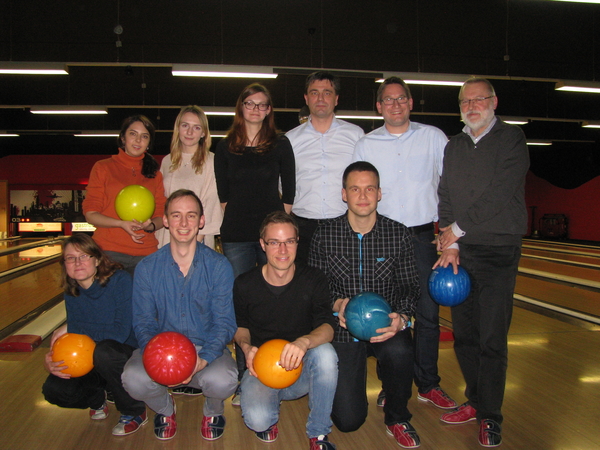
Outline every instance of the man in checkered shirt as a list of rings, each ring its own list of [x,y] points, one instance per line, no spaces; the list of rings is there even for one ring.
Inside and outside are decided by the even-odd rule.
[[[377,213],[377,205],[381,197],[378,171],[371,163],[359,161],[347,167],[343,176],[342,198],[347,204],[347,213],[319,226],[312,240],[308,264],[322,269],[328,277],[333,312],[339,316],[333,343],[339,358],[339,377],[332,413],[333,422],[340,431],[347,432],[357,430],[365,421],[368,409],[366,393],[366,358],[374,355],[378,360],[378,373],[386,394],[384,409],[387,430],[403,448],[417,448],[420,444],[419,437],[410,423],[411,415],[407,407],[412,390],[413,368],[413,347],[410,323],[420,292],[419,281],[415,263],[411,235],[405,226]],[[377,330],[381,333],[368,342],[355,340],[346,328],[344,311],[350,297],[366,291],[375,292],[387,300],[393,309],[391,326]]]

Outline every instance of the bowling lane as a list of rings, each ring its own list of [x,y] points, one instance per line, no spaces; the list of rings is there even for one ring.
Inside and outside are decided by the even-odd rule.
[[[0,331],[30,313],[34,310],[58,295],[62,294],[61,283],[61,269],[58,262],[54,262],[0,284],[0,317]]]
[[[600,288],[600,266],[597,268],[584,267],[553,261],[529,258],[524,255],[519,262],[519,273],[526,274],[543,276],[558,280],[587,286],[596,288]]]
[[[600,268],[600,259],[598,256],[587,254],[577,254],[561,253],[551,250],[540,250],[523,247],[522,252],[522,256],[531,258],[548,260],[553,261],[569,263],[577,265],[595,268]]]
[[[30,264],[34,264],[49,258],[55,257],[60,254],[61,250],[60,240],[54,239],[49,239],[30,238],[26,239],[18,239],[10,242],[6,241],[1,242],[6,246],[0,245],[0,278],[8,272]]]

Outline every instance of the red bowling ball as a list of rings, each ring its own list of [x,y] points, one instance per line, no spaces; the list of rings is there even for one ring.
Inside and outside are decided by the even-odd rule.
[[[178,385],[191,376],[196,366],[197,358],[197,353],[194,345],[185,335],[175,332],[162,332],[153,337],[148,343],[143,354],[143,363],[146,371],[150,377],[157,383],[168,386]]]

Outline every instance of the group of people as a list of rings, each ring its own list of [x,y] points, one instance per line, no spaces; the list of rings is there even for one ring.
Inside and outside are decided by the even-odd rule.
[[[221,438],[225,429],[224,401],[234,394],[234,404],[240,404],[244,422],[263,443],[277,439],[280,402],[308,395],[310,410],[306,427],[311,450],[335,450],[328,437],[334,424],[342,433],[357,430],[367,418],[366,358],[377,357],[377,374],[383,386],[376,403],[383,408],[386,430],[403,449],[421,445],[407,405],[415,382],[419,400],[447,410],[440,418],[447,425],[479,421],[479,443],[487,448],[501,445],[502,406],[507,364],[507,338],[522,235],[527,231],[523,181],[529,165],[524,133],[493,115],[498,103],[493,86],[483,78],[467,79],[458,96],[464,131],[449,141],[438,128],[410,121],[413,100],[408,86],[398,77],[387,78],[378,89],[376,106],[385,124],[367,135],[359,127],[334,117],[340,91],[339,79],[323,70],[308,76],[304,96],[309,112],[308,120],[284,135],[276,130],[270,92],[259,83],[246,87],[238,99],[232,127],[212,156],[207,118],[197,106],[183,107],[176,121],[170,153],[160,167],[148,152],[155,138],[152,123],[143,116],[132,116],[122,125],[119,153],[93,167],[84,208],[86,219],[97,227],[93,239],[83,234],[72,235],[62,244],[67,323],[54,332],[51,343],[66,332],[87,334],[97,342],[92,373],[72,380],[49,352],[44,363],[50,374],[42,389],[47,400],[62,407],[89,408],[92,420],[108,416],[107,391],[122,415],[112,434],[130,435],[147,422],[146,405],[155,412],[154,433],[159,440],[172,439],[177,430],[175,392],[205,395],[201,434],[207,441]],[[473,288],[468,300],[452,309],[456,354],[466,382],[466,402],[458,406],[441,387],[438,371],[439,307],[428,295],[427,280],[433,267],[460,264],[471,274]],[[161,331],[179,331],[194,343],[198,354],[194,373],[179,386],[163,386],[151,380],[141,359],[148,340]],[[344,310],[350,298],[367,290],[384,296],[392,308],[391,323],[367,342],[355,339],[347,330]],[[272,389],[258,381],[252,362],[259,346],[273,338],[287,339],[279,364],[289,371],[303,364],[301,377],[288,389]],[[114,209],[114,196],[128,184],[141,184],[154,192],[156,213],[144,223],[120,220]],[[214,235],[221,235],[224,256],[214,251]],[[236,350],[235,361],[227,346],[233,340]]]

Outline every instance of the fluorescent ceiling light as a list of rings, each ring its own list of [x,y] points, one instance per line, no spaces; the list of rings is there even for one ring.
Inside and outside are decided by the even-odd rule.
[[[172,71],[173,76],[206,77],[242,78],[277,78],[278,74],[273,72],[273,68],[264,66],[251,66],[229,65],[177,64],[173,64]]]
[[[377,80],[377,82],[382,82],[387,78],[394,76],[402,78],[407,84],[441,86],[454,86],[461,87],[469,77],[468,75],[455,75],[447,74],[425,73],[409,73],[397,72],[399,73],[384,72],[384,78]]]
[[[204,112],[207,116],[211,115],[218,116],[234,116],[235,114],[235,108],[233,107],[205,107],[207,108],[202,108]]]
[[[582,123],[582,127],[587,128],[600,128],[600,121],[585,121]]]
[[[8,133],[4,131],[5,132],[0,132],[0,137],[19,137],[20,135],[18,134]]]
[[[532,146],[548,146],[552,145],[552,141],[550,140],[545,140],[541,139],[543,140],[528,140],[526,141],[527,145]]]
[[[82,131],[81,133],[75,134],[73,135],[76,137],[118,137],[119,135],[119,131]]]
[[[576,81],[562,81],[557,82],[555,86],[555,90],[567,91],[572,92],[595,93],[600,93],[600,82]]]
[[[600,4],[600,0],[552,0],[555,1],[571,2],[578,3],[587,3],[596,4]]]
[[[63,63],[25,62],[19,62],[5,61],[0,63],[0,74],[32,75],[68,75],[67,66]]]
[[[104,114],[108,114],[107,107],[89,106],[71,106],[53,105],[51,106],[32,106],[29,111],[34,114],[59,114],[63,115],[78,114],[85,115]]]
[[[350,119],[371,120],[383,120],[382,116],[374,112],[366,111],[356,111],[340,110],[335,113],[336,118],[345,119]]]
[[[506,123],[516,125],[525,125],[529,123],[529,119],[524,117],[516,117],[500,116],[501,119]]]

